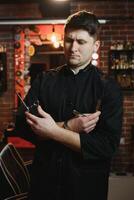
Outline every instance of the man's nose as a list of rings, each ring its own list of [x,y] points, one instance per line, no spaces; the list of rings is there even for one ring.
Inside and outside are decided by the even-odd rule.
[[[77,51],[78,49],[78,43],[75,41],[72,42],[71,50],[73,51]]]

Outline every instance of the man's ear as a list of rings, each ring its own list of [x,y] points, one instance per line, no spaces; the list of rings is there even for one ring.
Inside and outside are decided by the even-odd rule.
[[[100,40],[96,40],[94,44],[94,51],[97,52],[100,46]]]

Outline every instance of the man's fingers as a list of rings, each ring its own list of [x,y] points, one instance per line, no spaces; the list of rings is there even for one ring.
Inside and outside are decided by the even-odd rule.
[[[26,116],[26,117],[35,122],[37,122],[38,117],[37,116],[32,114],[29,112],[25,112]],[[37,110],[38,108],[38,112],[40,116],[46,118],[44,117],[48,117],[49,114],[44,111],[41,107],[42,106],[38,106]]]
[[[44,117],[44,118],[49,116],[49,114],[44,111],[41,107],[40,104],[37,109],[38,109],[38,112],[40,116]]]
[[[89,122],[93,123],[96,123],[99,119],[99,117],[101,113],[102,112],[98,111],[92,114],[87,117],[87,123],[91,123]]]
[[[31,126],[34,124],[33,121],[29,120],[31,119],[26,118],[27,123]]]
[[[88,117],[89,119],[93,119],[100,116],[101,112],[99,111],[98,111],[94,113],[89,115]]]
[[[84,131],[87,133],[91,132],[94,128],[95,128],[96,124],[94,124],[91,126],[86,128]]]
[[[37,118],[39,118],[34,115],[28,112],[25,112],[26,118],[26,119],[31,121],[35,123],[37,122]]]
[[[91,129],[92,131],[95,127],[99,119],[100,111],[98,111],[94,113],[89,115],[86,120],[86,124],[85,121],[83,124],[83,128],[86,133],[91,132]]]

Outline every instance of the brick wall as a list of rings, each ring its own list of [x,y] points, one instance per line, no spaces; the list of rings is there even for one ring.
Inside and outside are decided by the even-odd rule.
[[[99,18],[103,17],[109,19],[107,23],[102,25],[101,36],[100,62],[100,66],[106,73],[108,70],[108,54],[111,43],[113,40],[124,41],[134,41],[134,20],[129,19],[134,16],[134,2],[122,0],[117,2],[108,0],[106,1],[94,1],[96,0],[87,2],[83,1],[71,2],[71,13],[82,9],[94,12]],[[121,144],[118,152],[113,160],[112,170],[121,171],[130,171],[134,172],[134,141],[132,140],[131,127],[134,123],[134,92],[124,92],[124,114],[122,136],[124,140],[122,145]],[[14,117],[12,110],[14,109],[14,62],[13,35],[11,27],[0,27],[0,43],[6,44],[7,48],[7,71],[8,85],[7,90],[0,98],[0,113],[2,113],[0,116],[0,131],[6,126],[8,122],[13,121]],[[21,5],[21,13],[16,10],[20,9],[10,5],[5,5],[1,6],[0,11],[0,17],[7,16],[10,18],[13,17],[18,17],[25,16],[31,18],[31,14],[36,16],[40,18],[40,14],[38,8],[35,4],[28,8],[31,5],[26,5],[22,8],[23,5]],[[11,8],[8,10],[8,6]]]
[[[13,119],[12,111],[14,107],[14,65],[13,56],[14,58],[13,51],[13,36],[11,27],[0,27],[0,45],[2,45],[6,46],[6,50],[7,56],[6,55],[7,63],[7,89],[0,97],[0,114],[1,112],[0,119],[0,133],[6,127],[8,123],[12,121]]]
[[[14,115],[15,104],[14,99],[14,30],[12,26],[10,26],[0,25],[0,45],[2,45],[6,46],[7,58],[7,90],[4,94],[0,96],[0,114],[1,112],[0,119],[0,136],[1,138],[1,133],[7,126],[10,122],[14,121],[15,116]],[[7,19],[36,18],[41,18],[41,14],[39,11],[39,7],[37,3],[31,4],[22,3],[18,4],[1,4],[0,9],[0,19]]]
[[[24,18],[22,19],[27,18],[41,18],[41,13],[39,12],[39,8],[38,3],[29,4],[27,3],[22,3],[16,4],[18,3],[14,4],[12,3],[10,4],[1,4],[0,9],[0,18],[3,19],[1,18],[13,19]]]

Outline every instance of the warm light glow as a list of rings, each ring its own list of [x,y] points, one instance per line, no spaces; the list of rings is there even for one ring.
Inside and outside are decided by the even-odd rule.
[[[59,48],[61,45],[61,35],[56,32],[55,30],[55,26],[53,24],[52,30],[52,34],[50,36],[50,40],[52,43],[54,47],[55,48]]]
[[[59,48],[60,47],[60,43],[57,41],[53,43],[53,45],[55,48]]]
[[[50,39],[53,43],[57,42],[57,37],[55,33],[56,32],[53,32]]]
[[[43,29],[43,27],[40,32],[40,35],[46,35],[45,41],[44,39],[43,41],[41,40],[43,44],[50,44],[55,48],[63,47],[63,30],[64,26],[62,25],[52,24],[54,25],[47,25],[49,26],[45,25],[47,26]]]
[[[96,60],[92,60],[91,63],[95,66],[97,66],[98,65],[98,61]]]
[[[50,39],[52,42],[53,43],[57,42],[58,40],[57,36],[56,36],[54,24],[52,30],[52,34],[50,38]]]
[[[65,47],[64,46],[63,40],[61,41],[60,42],[61,47]]]
[[[97,60],[99,56],[97,52],[95,52],[92,54],[92,58],[95,60]]]

